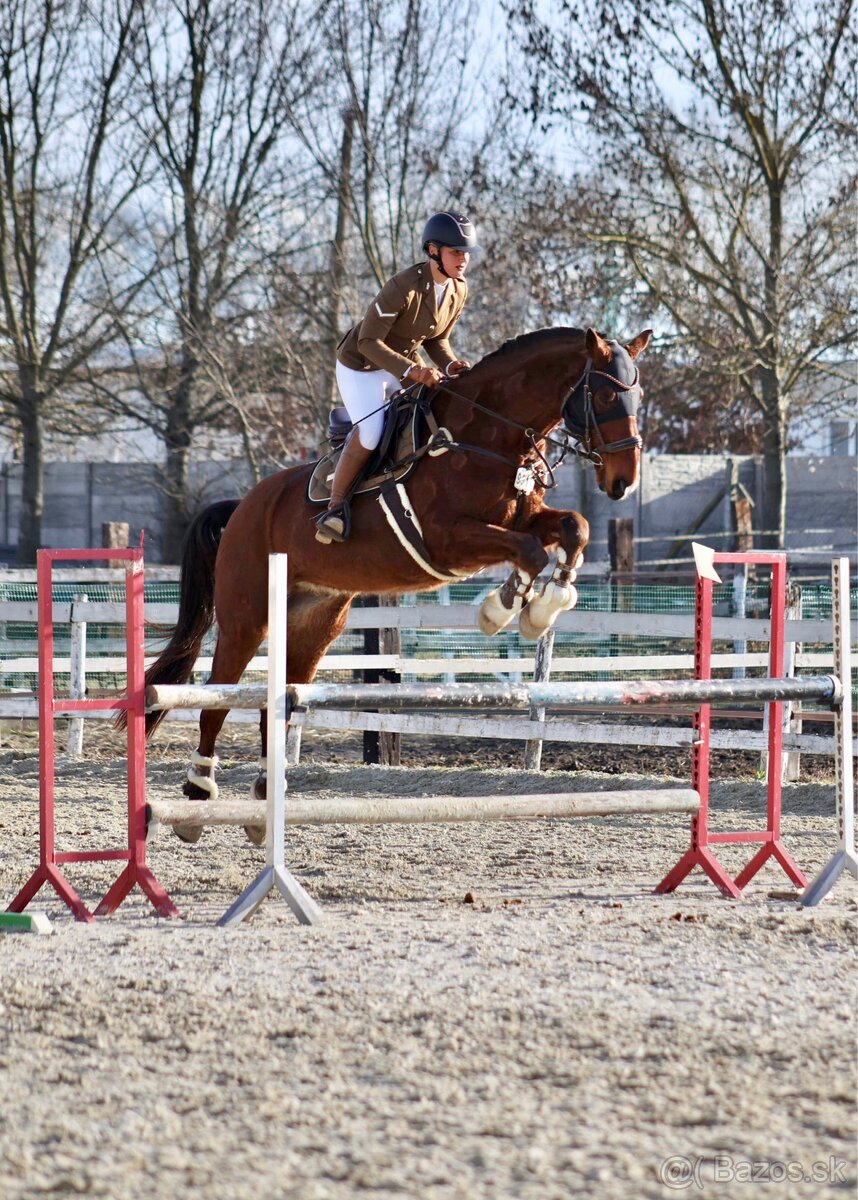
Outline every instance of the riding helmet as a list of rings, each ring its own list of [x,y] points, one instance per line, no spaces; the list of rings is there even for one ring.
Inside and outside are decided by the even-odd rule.
[[[476,232],[472,223],[466,216],[460,213],[444,211],[433,214],[427,222],[423,231],[422,246],[425,251],[429,243],[448,247],[455,250],[469,251],[478,248]]]

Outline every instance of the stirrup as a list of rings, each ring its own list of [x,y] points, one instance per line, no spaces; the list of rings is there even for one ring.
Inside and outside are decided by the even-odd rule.
[[[350,506],[346,500],[325,510],[316,520],[316,540],[326,545],[332,542],[344,542],[349,536],[351,532]]]

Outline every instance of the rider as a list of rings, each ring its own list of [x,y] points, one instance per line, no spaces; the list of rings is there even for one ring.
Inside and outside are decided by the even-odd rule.
[[[339,390],[353,425],[336,466],[328,509],[317,519],[316,539],[321,542],[342,541],[348,536],[346,503],[350,488],[381,439],[386,408],[393,393],[413,383],[433,388],[445,377],[457,374],[471,365],[453,352],[448,339],[467,299],[468,289],[464,276],[477,240],[473,225],[463,214],[445,211],[434,214],[423,228],[422,246],[427,258],[390,278],[369,307],[362,321],[346,333],[337,347],[336,377]],[[423,345],[435,366],[424,365],[417,351]]]

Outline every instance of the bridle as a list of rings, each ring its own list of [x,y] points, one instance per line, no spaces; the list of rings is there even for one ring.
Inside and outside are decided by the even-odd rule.
[[[611,342],[612,355],[608,371],[595,368],[589,356],[580,377],[572,386],[563,404],[562,413],[565,429],[582,445],[578,453],[598,466],[603,465],[603,455],[630,449],[641,449],[643,442],[639,434],[607,443],[598,427],[612,420],[636,417],[641,398],[638,367],[629,359],[628,364],[618,352],[622,349],[617,342]],[[594,409],[591,381],[593,377],[605,380],[614,393],[614,403],[608,408],[598,413]],[[630,381],[619,378],[619,374],[627,374],[630,365],[632,374]]]
[[[641,400],[638,369],[628,356],[624,358],[619,343],[611,342],[612,354],[608,370],[596,369],[588,356],[582,374],[569,390],[562,407],[562,422],[566,432],[579,444],[573,446],[566,437],[558,439],[497,412],[443,383],[436,385],[437,390],[456,398],[501,423],[521,431],[529,443],[528,455],[545,469],[544,476],[537,467],[531,468],[536,483],[545,491],[556,487],[555,471],[569,452],[588,460],[598,467],[603,465],[602,455],[642,446],[642,438],[638,435],[606,443],[598,426],[610,420],[635,417]],[[435,426],[428,443],[404,462],[427,453],[450,451],[487,457],[518,469],[522,464],[522,458],[514,459],[484,447],[460,442],[451,438],[448,431]],[[596,413],[590,383],[592,376],[606,380],[614,392],[614,403],[604,412]],[[431,403],[428,389],[419,384],[402,390],[423,407],[427,415],[431,417]],[[541,441],[557,446],[562,452],[558,460],[551,464],[538,446]],[[630,366],[632,374],[630,382],[618,377],[629,372]],[[594,446],[593,437],[600,440]]]

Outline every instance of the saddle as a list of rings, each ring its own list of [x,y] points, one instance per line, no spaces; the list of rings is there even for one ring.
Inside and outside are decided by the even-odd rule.
[[[418,386],[395,393],[391,399],[380,444],[353,486],[351,497],[379,492],[410,477],[425,454],[435,456],[446,451],[452,439],[446,430],[440,429],[431,411],[431,397],[426,387]],[[307,486],[307,499],[311,504],[326,505],[330,497],[331,484],[340,454],[353,425],[344,407],[336,407],[330,410],[327,437],[332,449],[316,463]]]

